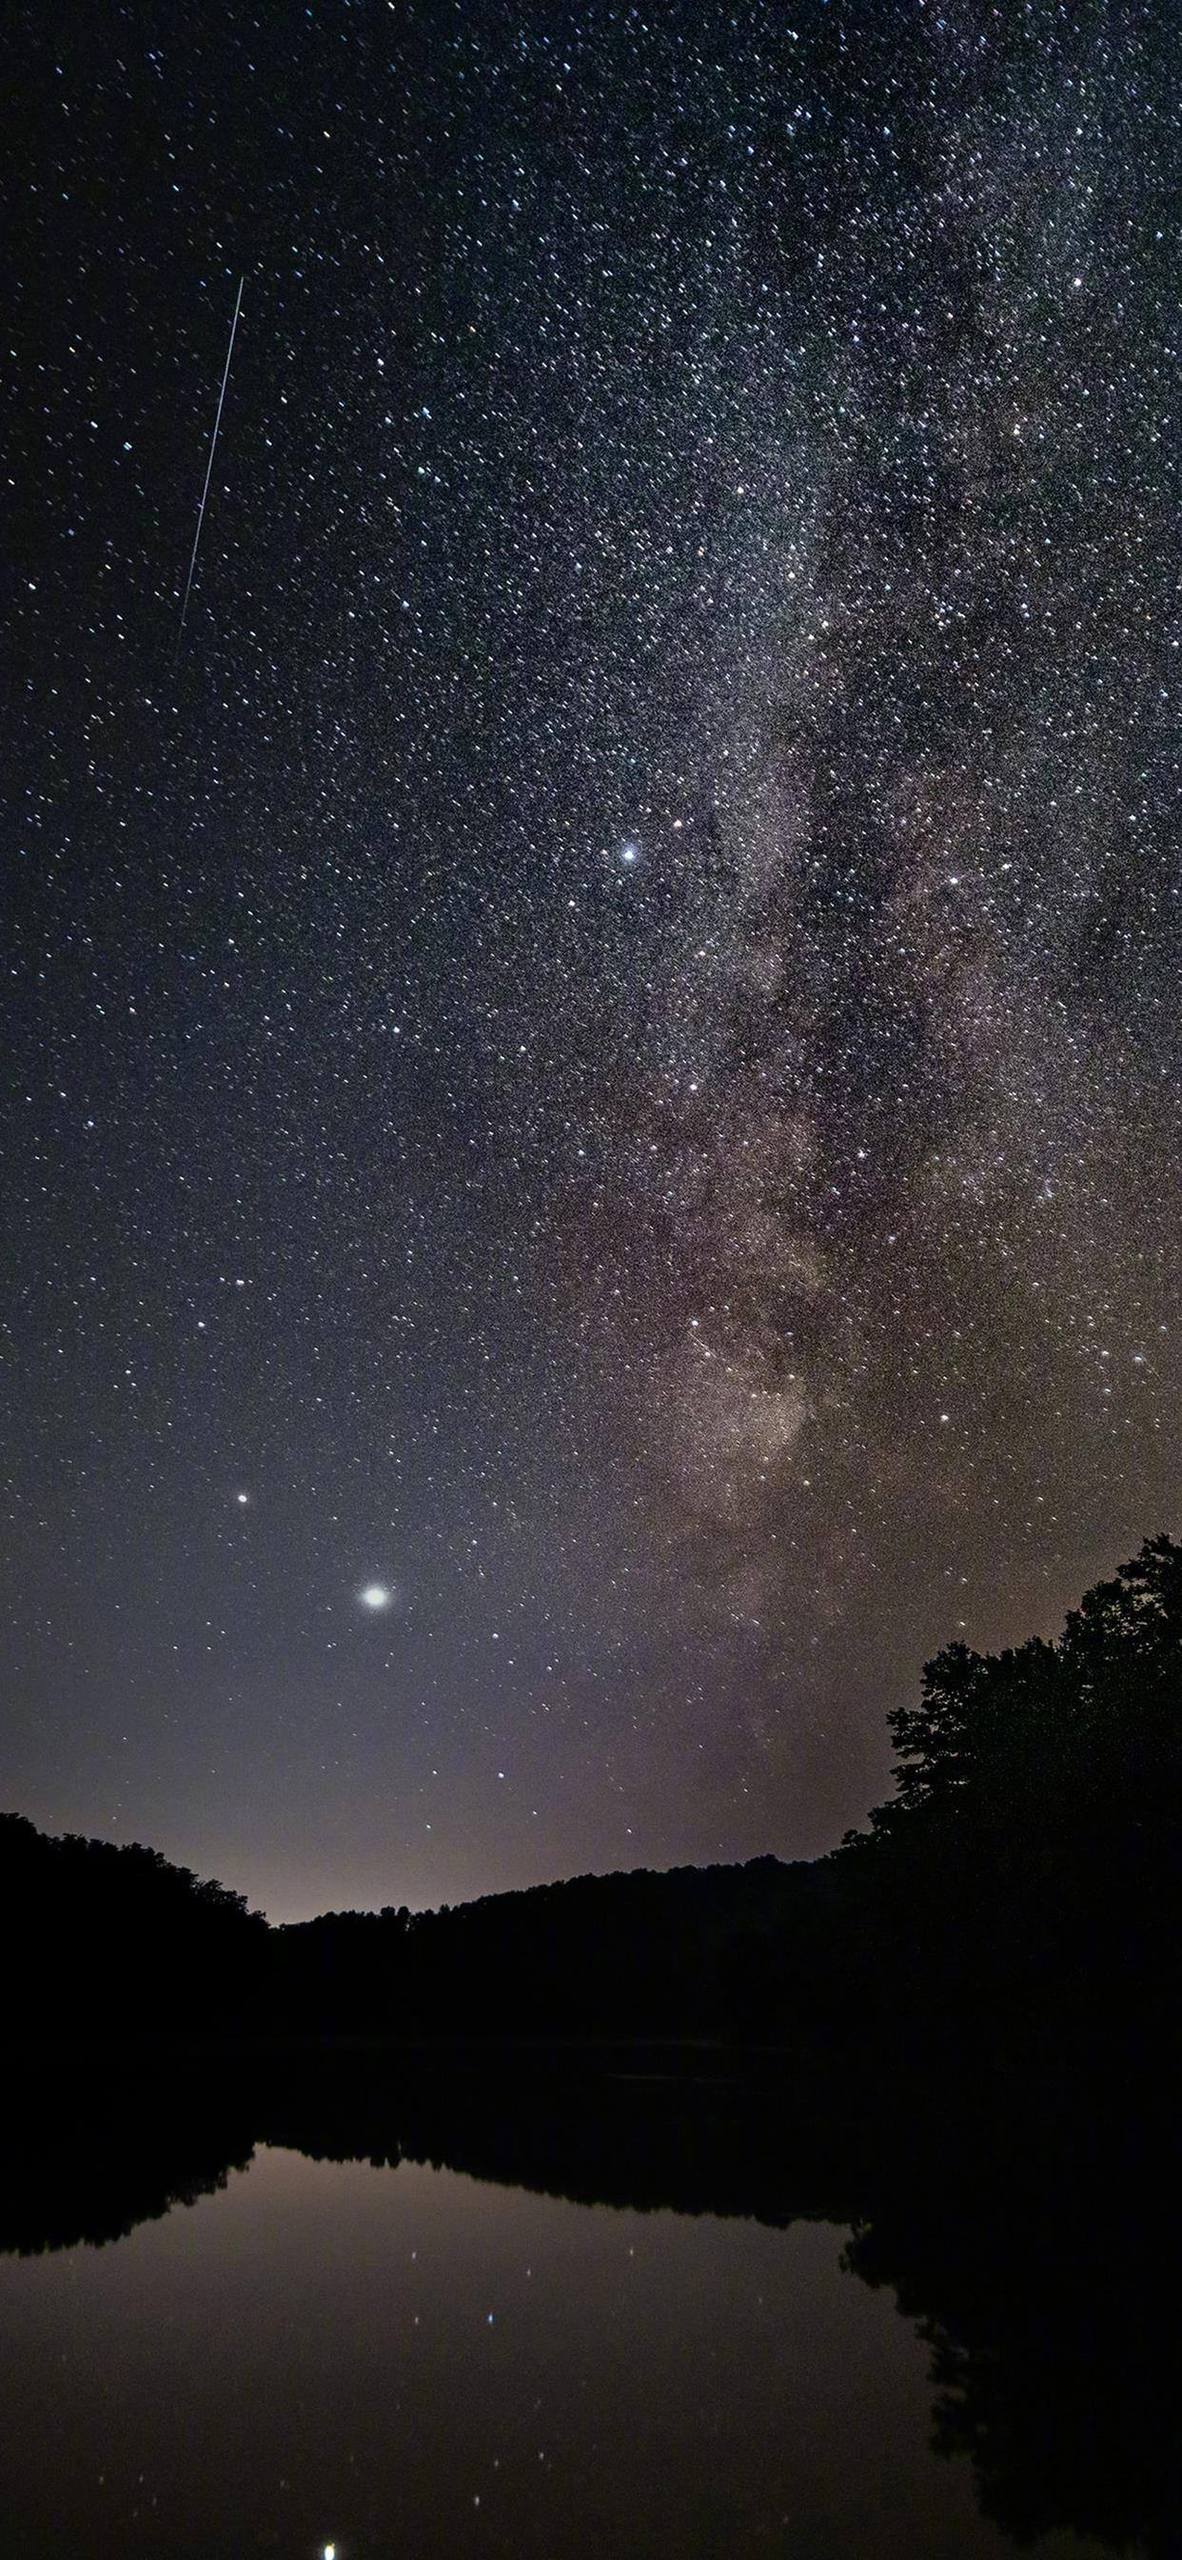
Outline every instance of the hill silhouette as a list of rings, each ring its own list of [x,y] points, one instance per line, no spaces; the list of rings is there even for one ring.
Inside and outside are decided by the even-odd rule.
[[[44,1835],[18,1815],[0,1816],[0,1922],[20,1961],[10,1970],[5,2009],[9,2034],[44,2037],[367,2034],[405,2038],[699,2038],[891,2059],[964,2053],[1003,2060],[1093,2048],[1148,2050],[1169,2033],[1179,1863],[1182,1546],[1160,1535],[1073,1610],[1057,1644],[1037,1639],[993,1657],[953,1643],[926,1666],[920,1698],[888,1719],[897,1755],[895,1796],[829,1858],[578,1878],[430,1912],[331,1913],[304,1924],[272,1928],[236,1894],[171,1865],[151,1849]]]

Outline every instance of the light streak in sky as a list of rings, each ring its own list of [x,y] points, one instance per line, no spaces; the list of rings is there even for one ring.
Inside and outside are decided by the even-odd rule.
[[[184,595],[174,658],[174,669],[180,657],[208,496],[242,300],[245,279],[240,277],[209,451]]]

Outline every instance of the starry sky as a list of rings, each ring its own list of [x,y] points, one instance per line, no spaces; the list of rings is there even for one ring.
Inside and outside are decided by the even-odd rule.
[[[1170,6],[969,0],[660,0],[313,0],[40,9],[23,0],[7,172],[3,507],[5,976],[1,1800],[48,1826],[147,1840],[286,1916],[349,1903],[432,1902],[593,1868],[828,1849],[888,1785],[886,1719],[937,1645],[1052,1631],[1081,1587],[1179,1515],[1180,963],[1175,701],[1178,33]],[[239,320],[184,633],[181,605],[239,281]]]

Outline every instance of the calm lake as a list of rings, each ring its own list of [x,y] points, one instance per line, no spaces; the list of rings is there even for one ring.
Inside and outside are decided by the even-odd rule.
[[[784,2230],[744,2219],[573,2203],[404,2160],[396,2168],[320,2160],[266,2145],[222,2187],[108,2242],[0,2260],[0,2550],[78,2560],[143,2553],[187,2559],[430,2560],[450,2554],[788,2555],[797,2560],[972,2560],[1015,2548],[979,2511],[969,2461],[933,2455],[930,2351],[885,2285],[874,2289],[841,2266],[847,2232],[832,2222],[797,2221]],[[1044,2560],[1085,2560],[1102,2546],[1055,2533],[1037,2543]]]

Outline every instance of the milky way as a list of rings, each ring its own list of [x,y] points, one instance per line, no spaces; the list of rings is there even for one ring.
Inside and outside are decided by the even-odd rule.
[[[1177,40],[1166,8],[1008,7],[381,9],[342,1],[319,12],[209,8],[191,29],[99,7],[65,53],[30,13],[6,544],[11,894],[6,1683],[12,1709],[4,1798],[47,1823],[149,1838],[287,1911],[347,1900],[428,1900],[588,1867],[825,1848],[884,1788],[884,1716],[950,1634],[994,1644],[1055,1623],[1083,1583],[1178,1514],[1179,878],[1176,848],[1174,351]],[[180,667],[171,664],[210,409],[240,273],[242,312]]]

